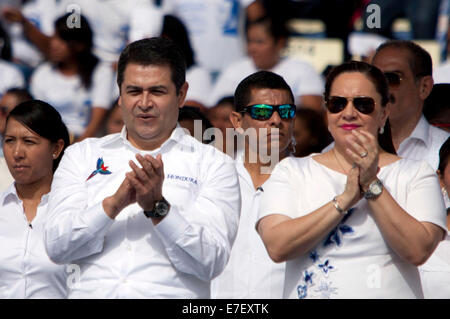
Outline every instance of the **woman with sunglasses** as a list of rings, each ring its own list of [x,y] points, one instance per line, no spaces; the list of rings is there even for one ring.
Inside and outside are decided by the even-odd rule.
[[[327,108],[327,119],[329,130],[335,141],[334,147],[328,152],[303,158],[287,158],[278,164],[267,184],[261,202],[257,228],[272,259],[277,262],[287,260],[284,298],[423,298],[417,266],[424,263],[444,236],[446,227],[445,209],[436,174],[427,163],[400,158],[395,153],[390,136],[387,120],[389,113],[389,100],[388,85],[384,76],[379,69],[363,62],[348,62],[337,67],[328,74],[324,95]]]
[[[7,165],[15,181],[7,190],[0,194],[0,239],[2,246],[0,253],[0,298],[26,299],[31,298],[65,298],[67,289],[65,266],[54,264],[47,255],[44,244],[44,227],[48,202],[48,197],[54,173],[63,154],[65,147],[69,145],[69,134],[58,112],[47,103],[37,100],[32,100],[21,103],[8,114],[5,134],[3,140],[3,150]]]

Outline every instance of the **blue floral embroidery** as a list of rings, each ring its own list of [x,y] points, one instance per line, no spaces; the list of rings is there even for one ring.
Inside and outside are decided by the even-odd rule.
[[[305,285],[299,285],[297,288],[298,298],[300,299],[304,299],[307,295],[307,286]]]
[[[328,272],[336,268],[329,263],[329,259],[327,259],[323,264],[319,264],[318,267],[323,271],[326,276],[328,275]]]
[[[314,250],[315,251],[311,251],[309,256],[312,260],[315,263],[319,258],[319,257],[318,253]]]
[[[344,224],[345,222],[351,215],[355,210],[355,208],[351,208],[338,226],[331,231],[327,236],[323,244],[324,247],[334,243],[338,246],[341,246],[342,242],[339,232],[343,235],[348,234],[350,234],[354,232],[352,227],[349,226]]]
[[[313,285],[312,277],[314,276],[314,272],[309,273],[308,271],[305,271],[304,276],[304,280],[306,284]]]
[[[330,298],[332,294],[337,294],[337,289],[336,287],[332,287],[332,283],[331,281],[329,282],[321,281],[317,288],[316,287],[315,291],[320,293],[321,294],[321,298],[328,299]]]

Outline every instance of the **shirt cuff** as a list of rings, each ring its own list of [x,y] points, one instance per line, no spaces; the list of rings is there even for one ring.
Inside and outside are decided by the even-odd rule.
[[[156,231],[165,245],[172,243],[176,243],[178,239],[182,237],[187,231],[189,225],[187,221],[180,213],[179,209],[175,206],[171,205],[170,209],[168,213],[155,227]]]
[[[110,226],[113,224],[114,220],[109,217],[104,210],[102,203],[103,202],[99,202],[99,203],[86,210],[83,219],[86,225],[88,225],[89,233],[97,237],[100,236],[105,236]]]

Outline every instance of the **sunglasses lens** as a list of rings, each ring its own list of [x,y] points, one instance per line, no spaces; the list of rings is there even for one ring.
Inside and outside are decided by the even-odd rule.
[[[278,110],[279,114],[282,119],[291,119],[295,116],[296,110],[296,106],[291,104],[287,104],[283,105],[280,105]]]
[[[273,107],[272,107],[268,105],[261,104],[257,105],[253,105],[251,108],[251,110],[250,114],[253,119],[264,120],[270,119],[273,113]]]
[[[373,98],[369,97],[357,97],[353,99],[353,103],[355,107],[359,112],[364,114],[368,114],[372,113],[375,107],[375,102]]]
[[[391,72],[386,72],[388,73],[384,73],[385,76],[387,80],[389,85],[392,87],[396,87],[400,85],[400,82],[401,80],[399,75],[395,73]]]
[[[340,112],[346,107],[347,103],[347,99],[344,97],[330,97],[330,98],[326,104],[327,107],[330,113],[338,113]]]

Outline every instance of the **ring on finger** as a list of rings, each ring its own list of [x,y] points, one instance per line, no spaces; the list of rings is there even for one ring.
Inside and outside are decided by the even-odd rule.
[[[366,151],[362,153],[360,153],[360,157],[363,158],[367,156],[368,154],[368,152]]]

